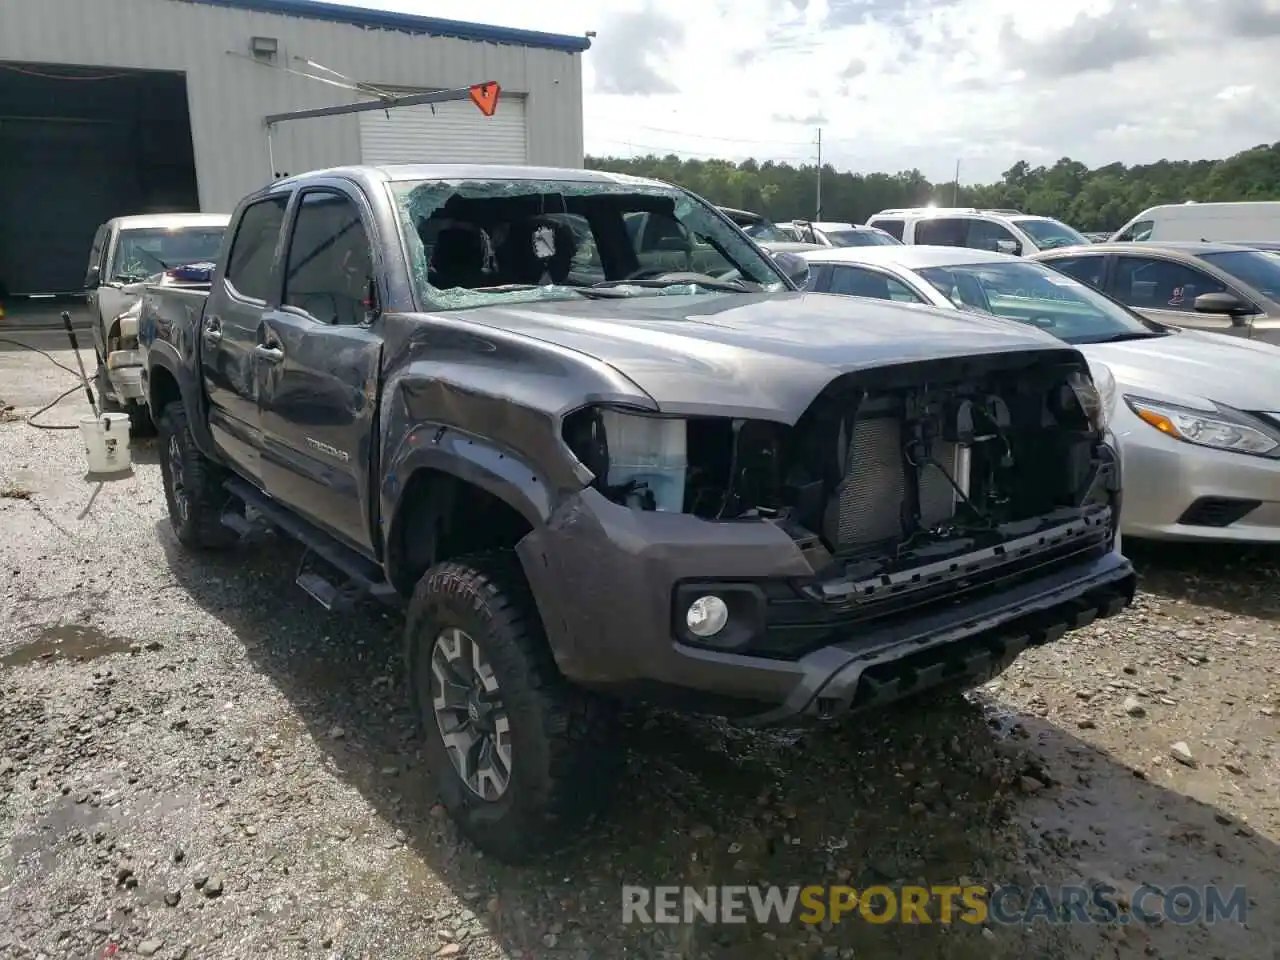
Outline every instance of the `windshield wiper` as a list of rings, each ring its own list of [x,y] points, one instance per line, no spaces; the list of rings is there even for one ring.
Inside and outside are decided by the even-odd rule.
[[[756,283],[743,280],[717,280],[708,276],[697,274],[682,274],[661,278],[627,279],[602,281],[593,285],[594,289],[624,286],[634,286],[659,289],[674,286],[699,286],[707,289],[731,292],[759,292],[762,288]]]
[[[1113,334],[1099,339],[1089,339],[1089,343],[1112,343],[1163,337],[1170,335],[1168,331],[1130,331]]]

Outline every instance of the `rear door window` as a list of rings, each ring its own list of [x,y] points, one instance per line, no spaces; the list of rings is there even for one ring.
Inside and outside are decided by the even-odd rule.
[[[975,249],[985,250],[993,252],[1000,252],[1000,241],[1021,245],[1014,234],[1009,230],[1000,224],[992,221],[980,219],[970,219],[968,223],[968,231],[964,246]]]
[[[961,247],[966,245],[968,234],[968,221],[961,218],[936,217],[917,221],[914,232],[914,243],[921,245],[933,245]]]
[[[1096,289],[1103,290],[1105,282],[1105,276],[1106,256],[1092,256],[1066,257],[1044,262],[1046,265]]]
[[[1226,286],[1207,273],[1178,262],[1149,257],[1121,256],[1117,258],[1112,295],[1126,305],[1139,309],[1194,312],[1194,301],[1201,294],[1230,292]]]
[[[909,303],[919,303],[923,302],[916,294],[896,279],[880,272],[857,267],[837,265],[832,267],[832,275],[826,291],[831,293]]]
[[[271,280],[275,249],[283,226],[289,195],[278,195],[256,202],[245,208],[236,229],[224,278],[232,291],[241,297],[266,302],[271,298]]]

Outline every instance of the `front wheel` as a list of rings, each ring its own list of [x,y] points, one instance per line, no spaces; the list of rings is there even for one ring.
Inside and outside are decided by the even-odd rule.
[[[164,407],[158,426],[158,446],[163,485],[172,526],[179,542],[192,549],[214,549],[226,547],[235,542],[236,534],[221,523],[222,512],[229,498],[222,486],[223,471],[200,452],[192,437],[185,409],[178,400]]]
[[[603,808],[620,771],[622,755],[613,706],[570,685],[557,671],[530,592],[515,557],[509,552],[495,552],[439,564],[426,572],[415,589],[407,617],[406,645],[411,691],[423,725],[428,763],[442,803],[463,834],[480,849],[505,862],[523,862],[566,844],[596,812]]]
[[[125,411],[129,417],[131,435],[136,438],[147,437],[156,434],[156,427],[151,418],[149,409],[143,401],[134,400],[129,402],[125,407]]]

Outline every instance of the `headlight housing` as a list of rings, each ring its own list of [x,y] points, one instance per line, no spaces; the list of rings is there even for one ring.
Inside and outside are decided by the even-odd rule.
[[[141,307],[141,299],[138,299],[125,311],[117,319],[119,334],[122,340],[137,337]]]
[[[679,513],[683,511],[688,463],[687,421],[683,419],[621,410],[608,407],[597,407],[588,412],[591,419],[579,424],[579,433],[569,445],[587,468],[597,475],[618,501],[635,508]]]
[[[1261,421],[1246,414],[1218,404],[1215,411],[1203,411],[1139,397],[1125,396],[1126,403],[1141,420],[1170,437],[1200,446],[1257,456],[1270,456],[1280,451],[1280,435]]]
[[[1091,362],[1090,366],[1092,377],[1101,402],[1102,425],[1107,427],[1113,415],[1117,396],[1117,388],[1114,376],[1106,364],[1099,362]]]
[[[1107,428],[1115,395],[1115,381],[1109,369],[1103,364],[1097,363],[1090,366],[1090,374],[1072,373],[1068,380],[1068,384],[1077,402],[1084,411],[1093,427],[1100,432]]]

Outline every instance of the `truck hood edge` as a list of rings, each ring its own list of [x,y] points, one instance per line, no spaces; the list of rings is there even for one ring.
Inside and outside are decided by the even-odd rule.
[[[782,295],[710,294],[593,301],[562,301],[476,308],[446,315],[452,319],[547,342],[605,362],[645,391],[664,412],[683,415],[736,416],[794,424],[817,396],[836,377],[853,372],[929,360],[1025,352],[1061,351],[1065,357],[1082,357],[1077,350],[1048,335],[1009,321],[956,311],[817,294],[792,293]]]

